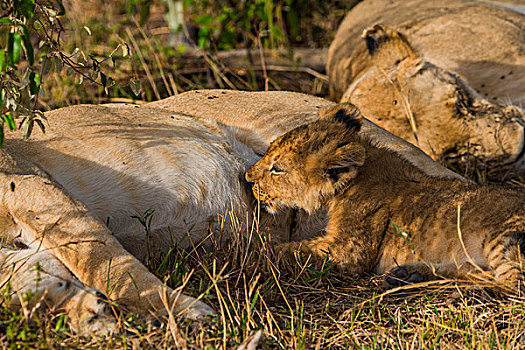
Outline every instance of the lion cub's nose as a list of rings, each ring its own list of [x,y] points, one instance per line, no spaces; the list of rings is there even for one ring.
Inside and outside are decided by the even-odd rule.
[[[252,168],[250,168],[246,171],[245,176],[245,178],[247,182],[254,182],[253,179],[251,172]]]

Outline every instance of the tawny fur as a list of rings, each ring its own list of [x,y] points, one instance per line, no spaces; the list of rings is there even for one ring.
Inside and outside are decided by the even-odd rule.
[[[139,107],[130,105],[73,106],[46,113],[49,124],[45,135],[35,131],[28,142],[23,142],[19,133],[7,134],[5,147],[0,152],[0,223],[3,235],[0,252],[1,282],[10,281],[13,291],[22,295],[37,288],[28,279],[37,274],[35,267],[39,263],[47,280],[37,290],[47,296],[44,305],[54,308],[65,307],[77,329],[85,332],[112,329],[109,310],[92,288],[105,293],[111,299],[133,311],[145,314],[164,307],[159,294],[164,284],[149,272],[141,262],[151,253],[162,254],[175,245],[191,245],[214,231],[214,222],[231,209],[242,221],[251,211],[255,202],[249,187],[243,179],[244,172],[261,157],[272,140],[297,126],[316,120],[320,109],[334,106],[332,102],[298,93],[282,92],[249,93],[237,91],[211,90],[190,92]],[[321,212],[309,217],[304,211],[289,211],[275,215],[262,215],[260,226],[277,243],[303,239],[323,231],[327,219]],[[367,121],[363,121],[362,131],[377,143],[391,150],[429,176],[440,178],[462,178],[433,161],[417,148]],[[211,312],[210,308],[190,297],[179,296],[174,310],[190,317],[198,317]],[[143,226],[130,216],[143,214],[148,209],[154,210],[149,241]],[[63,281],[77,281],[74,288],[63,290]]]
[[[270,212],[277,212],[282,208],[302,208],[309,211],[324,208],[328,210],[329,220],[325,235],[309,240],[285,244],[281,249],[299,249],[318,257],[329,255],[343,268],[353,275],[368,272],[384,273],[394,268],[386,280],[391,285],[401,284],[399,280],[418,281],[433,279],[441,275],[448,277],[465,277],[478,268],[490,271],[497,282],[513,284],[522,278],[521,266],[525,244],[525,197],[521,190],[482,186],[455,179],[440,179],[428,176],[395,153],[376,144],[360,131],[362,119],[355,105],[346,104],[333,107],[324,112],[319,120],[293,130],[273,142],[264,157],[247,171],[246,180],[254,183],[253,192]]]
[[[521,107],[525,99],[522,87],[523,83],[525,57],[522,53],[525,45],[522,34],[525,27],[525,15],[499,4],[467,0],[445,1],[412,0],[391,2],[386,0],[365,0],[355,7],[347,16],[341,25],[330,48],[327,67],[330,79],[331,98],[343,102],[352,102],[372,121],[418,146],[435,159],[443,159],[466,171],[466,166],[492,170],[489,176],[500,179],[511,165],[521,168],[525,167],[525,145],[524,136],[525,115]]]

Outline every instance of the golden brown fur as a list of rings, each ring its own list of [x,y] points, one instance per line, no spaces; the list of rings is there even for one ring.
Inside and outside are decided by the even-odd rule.
[[[289,207],[311,210],[326,208],[330,217],[325,236],[284,245],[280,249],[299,249],[318,257],[328,254],[341,266],[352,274],[371,272],[383,273],[392,270],[386,280],[390,286],[405,282],[415,282],[435,278],[432,269],[439,275],[457,278],[474,271],[476,266],[491,271],[496,280],[503,283],[512,283],[521,278],[521,253],[525,247],[525,197],[522,191],[495,187],[486,187],[454,179],[439,179],[428,176],[391,151],[375,144],[361,132],[361,117],[354,105],[344,104],[325,110],[319,120],[293,130],[274,141],[263,158],[248,170],[245,178],[254,184],[253,192],[270,212]]]
[[[525,64],[523,31],[525,27],[524,7],[513,6],[507,1],[451,0],[405,0],[401,1],[381,0],[363,0],[350,11],[340,25],[329,50],[327,66],[330,82],[330,97],[338,101],[352,82],[370,68],[371,63],[366,45],[362,38],[363,31],[379,23],[402,32],[407,36],[414,49],[427,60],[444,69],[455,72],[465,79],[481,96],[494,102],[518,105],[523,105],[525,101],[525,94],[522,87],[525,82]]]
[[[525,56],[523,52],[525,45],[522,34],[525,27],[525,16],[500,4],[467,0],[434,1],[420,0],[395,1],[379,0],[365,0],[354,8],[343,21],[330,48],[327,67],[330,79],[331,99],[355,104],[367,118],[419,147],[436,160],[444,160],[467,171],[475,168],[492,170],[489,176],[500,179],[511,166],[525,168],[525,144],[524,137],[525,115],[521,107],[525,99],[523,84]]]
[[[183,94],[162,102],[167,107],[121,105],[73,106],[46,113],[48,123],[46,134],[35,132],[27,143],[22,141],[20,133],[9,133],[0,156],[0,288],[11,285],[11,297],[0,301],[19,308],[28,294],[36,297],[30,303],[67,311],[75,330],[86,333],[114,330],[115,317],[99,292],[131,311],[147,315],[152,311],[165,312],[161,294],[164,284],[141,264],[151,254],[165,253],[176,244],[183,246],[200,241],[212,231],[218,216],[231,211],[243,220],[251,211],[254,200],[242,177],[247,168],[260,158],[254,150],[266,151],[264,137],[271,135],[272,118],[288,120],[290,129],[307,121],[309,116],[315,118],[320,107],[332,105],[329,101],[294,93],[253,93],[218,91],[203,91]],[[292,237],[302,237],[308,226],[323,228],[323,218],[312,220],[303,213],[287,213],[278,216],[261,215],[260,231],[269,232],[276,242],[286,242]],[[192,318],[200,317],[212,311],[206,304],[168,289],[175,311]],[[141,215],[148,209],[154,210],[149,235],[134,216]],[[226,119],[236,115],[236,123],[246,129],[226,125],[206,116]],[[267,118],[265,133],[257,134],[258,128],[252,121]],[[187,114],[172,112],[176,107]]]
[[[45,135],[35,131],[27,143],[16,133],[6,135],[6,145],[0,152],[0,286],[10,283],[12,287],[12,306],[19,306],[18,297],[37,292],[46,307],[66,309],[76,329],[86,333],[113,330],[115,319],[98,291],[134,312],[148,315],[155,310],[162,312],[164,306],[159,293],[164,287],[162,281],[149,272],[142,263],[151,254],[164,253],[176,244],[184,246],[202,239],[213,231],[217,216],[231,210],[243,219],[250,213],[255,201],[243,176],[246,170],[260,158],[272,140],[295,127],[316,120],[320,109],[334,106],[333,102],[302,94],[287,92],[249,92],[218,90],[186,92],[165,100],[140,106],[114,104],[73,106],[45,113],[49,123]],[[276,215],[261,215],[260,227],[277,243],[304,239],[323,231],[326,217],[319,213],[312,218],[301,211],[289,211]],[[439,165],[414,146],[363,119],[362,132],[375,142],[390,150],[429,176],[462,179],[458,175]],[[212,311],[209,307],[189,296],[180,295],[177,299],[173,298],[174,310],[189,317],[199,317]],[[154,209],[149,235],[133,216],[142,214],[149,209]],[[39,285],[34,283],[38,274],[41,278]],[[42,271],[34,270],[39,263]]]

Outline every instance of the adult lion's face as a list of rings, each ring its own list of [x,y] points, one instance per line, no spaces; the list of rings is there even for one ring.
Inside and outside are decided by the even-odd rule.
[[[455,167],[466,171],[473,166],[482,172],[483,168],[493,169],[487,174],[491,177],[507,176],[512,165],[520,169],[525,169],[525,114],[522,108],[495,104],[485,100],[461,77],[428,61],[414,51],[406,37],[397,31],[381,25],[375,25],[365,31],[364,36],[372,64],[362,76],[354,78],[341,99],[357,105],[369,120],[417,146],[430,156],[436,160],[444,160]],[[482,76],[487,72],[479,71]],[[341,71],[335,74],[343,75]]]
[[[246,181],[253,183],[252,191],[254,195],[270,213],[275,213],[282,207],[290,207],[301,208],[309,212],[319,209],[325,200],[334,195],[336,191],[346,186],[357,173],[357,168],[363,164],[365,157],[365,148],[356,141],[356,134],[360,128],[359,113],[353,105],[347,104],[333,107],[323,112],[319,120],[310,124],[301,126],[273,141],[265,155],[245,173]]]

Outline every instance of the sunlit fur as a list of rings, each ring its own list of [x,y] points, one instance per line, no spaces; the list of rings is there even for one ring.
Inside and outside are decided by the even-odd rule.
[[[9,133],[0,155],[0,284],[12,297],[1,300],[13,308],[39,306],[66,310],[72,327],[80,333],[107,332],[114,330],[116,320],[105,298],[109,298],[128,310],[148,316],[153,312],[165,313],[165,306],[160,296],[165,285],[141,263],[153,255],[156,259],[174,246],[206,248],[205,236],[219,232],[221,237],[228,238],[231,230],[230,220],[233,215],[238,230],[244,232],[252,226],[255,201],[243,176],[248,167],[257,161],[266,149],[266,138],[273,138],[317,116],[317,109],[333,104],[323,99],[294,93],[249,93],[211,90],[193,92],[143,106],[117,104],[73,106],[45,113],[48,122],[45,135],[35,129],[29,141],[22,141],[20,133]],[[277,215],[259,214],[259,233],[268,234],[276,243],[289,241],[291,237],[304,237],[304,232],[323,230],[326,216],[310,217],[303,212],[289,212]],[[213,312],[211,308],[191,296],[178,295],[172,311],[191,318],[198,318]],[[146,228],[136,219],[148,211],[154,213]],[[265,119],[261,126],[254,122]]]
[[[351,12],[342,24],[331,46],[328,61],[332,99],[355,104],[368,119],[416,145],[436,160],[443,160],[464,172],[477,166],[480,171],[488,170],[490,177],[501,179],[512,168],[525,168],[525,114],[521,107],[524,100],[522,57],[517,54],[525,48],[521,35],[525,21],[522,16],[505,9],[495,10],[496,5],[459,1],[431,2],[423,0],[397,2],[381,1],[364,1]],[[378,18],[385,23],[396,24],[399,30],[375,24]],[[514,99],[516,106],[509,105]],[[514,66],[510,62],[520,63]]]
[[[115,317],[96,291],[107,293],[108,298],[134,312],[150,315],[150,311],[163,313],[164,306],[159,293],[165,285],[141,263],[151,254],[160,256],[175,245],[190,246],[218,230],[227,239],[230,215],[220,216],[231,211],[242,227],[253,224],[251,213],[256,204],[249,185],[243,179],[245,171],[262,156],[271,141],[296,127],[318,119],[318,110],[335,105],[324,99],[291,92],[250,92],[218,90],[188,92],[142,106],[125,105],[73,106],[46,113],[48,123],[45,135],[35,129],[29,141],[22,141],[19,133],[6,134],[6,143],[0,154],[0,225],[2,232],[0,247],[1,285],[8,280],[15,295],[38,291],[45,301],[40,305],[52,308],[65,308],[75,330],[87,333],[114,329]],[[274,214],[261,213],[258,228],[278,243],[304,239],[323,232],[327,219],[322,210],[309,216],[302,210],[288,210]],[[434,162],[417,148],[363,119],[360,131],[428,175],[437,178],[462,178],[456,174]],[[175,312],[196,318],[212,312],[209,307],[193,298],[182,295],[176,299]],[[149,209],[154,210],[148,233],[134,216],[141,216]],[[39,273],[43,278],[37,289],[32,279]],[[72,288],[64,288],[63,281],[78,282],[67,284]],[[13,307],[20,304],[13,298]],[[199,249],[207,248],[204,241]],[[35,271],[38,264],[43,271]]]
[[[270,202],[275,208],[294,207],[309,210],[326,208],[330,217],[325,236],[281,246],[284,250],[299,249],[318,257],[328,254],[343,268],[354,274],[369,272],[383,273],[395,268],[386,280],[389,285],[396,285],[401,278],[410,281],[421,281],[435,278],[434,273],[448,277],[463,277],[476,270],[474,265],[490,272],[498,282],[513,283],[522,278],[521,265],[525,243],[525,197],[521,191],[499,187],[484,187],[457,179],[440,179],[428,176],[392,151],[377,145],[360,132],[361,118],[354,105],[343,104],[324,111],[319,120],[293,130],[274,141],[263,158],[247,171],[246,179],[253,183],[262,200]],[[272,172],[276,165],[280,173]],[[457,228],[458,223],[461,230],[461,236]]]

